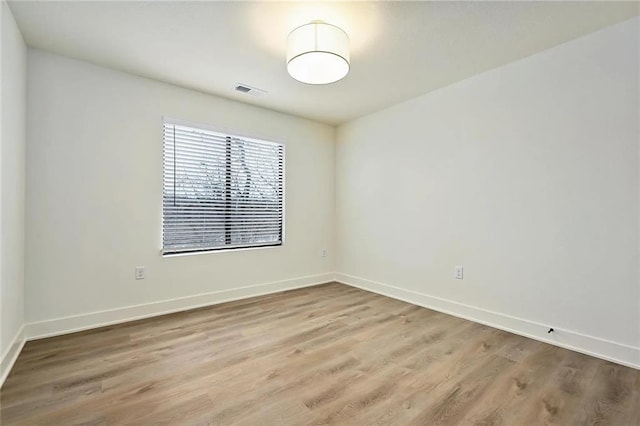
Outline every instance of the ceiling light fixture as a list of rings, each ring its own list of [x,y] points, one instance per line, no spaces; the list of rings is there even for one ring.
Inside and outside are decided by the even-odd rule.
[[[293,30],[289,35],[287,41],[287,71],[295,79],[301,82],[311,84],[327,84],[335,82],[343,78],[348,74],[350,66],[349,45],[349,37],[342,29],[322,21],[313,21]]]

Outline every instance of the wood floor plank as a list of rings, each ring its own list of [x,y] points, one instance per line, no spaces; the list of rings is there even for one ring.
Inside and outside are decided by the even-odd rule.
[[[255,425],[259,424],[280,425],[586,425],[640,426],[640,375],[639,371],[340,284],[334,283],[269,295],[26,343],[0,394],[0,425]]]

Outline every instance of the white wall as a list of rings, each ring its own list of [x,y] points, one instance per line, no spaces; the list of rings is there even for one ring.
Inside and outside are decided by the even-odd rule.
[[[1,136],[0,155],[0,319],[0,386],[23,341],[21,333],[24,320],[24,224],[25,202],[25,130],[26,108],[26,47],[8,5],[3,0],[0,4],[1,13],[1,79],[0,96],[1,100],[0,119]]]
[[[122,73],[37,50],[28,49],[27,214],[26,317],[30,325],[30,335],[42,335],[217,301],[330,280],[333,269],[333,190],[334,128],[329,126]],[[283,142],[286,147],[286,241],[283,247],[168,257],[161,257],[162,116],[210,125],[239,134]],[[146,266],[147,278],[141,281],[134,280],[134,267],[138,265]],[[169,300],[175,301],[144,307],[128,307]],[[247,289],[240,288],[266,283],[273,284]],[[322,248],[328,249],[329,257],[321,257]],[[77,315],[81,317],[55,321],[61,318]]]
[[[337,263],[340,280],[570,347],[640,366],[639,217],[639,22],[636,18],[346,124],[338,128],[336,153]],[[454,265],[465,265],[464,281],[453,279]],[[546,333],[548,325],[557,328],[553,336]]]

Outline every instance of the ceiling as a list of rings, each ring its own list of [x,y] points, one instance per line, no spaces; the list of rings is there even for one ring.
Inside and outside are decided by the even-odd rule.
[[[28,45],[97,64],[216,95],[336,125],[535,53],[638,15],[640,4],[635,2],[342,2],[200,2],[166,1],[153,2],[13,1],[10,6]],[[318,19],[340,26],[349,34],[351,42],[351,71],[345,79],[331,85],[313,86],[297,82],[287,75],[285,60],[287,34],[296,26]],[[234,92],[237,82],[263,89],[269,93],[259,97]]]

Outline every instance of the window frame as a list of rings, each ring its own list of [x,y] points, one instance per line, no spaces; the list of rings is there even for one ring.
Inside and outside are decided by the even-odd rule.
[[[286,144],[276,139],[269,139],[247,135],[246,133],[227,128],[220,128],[207,124],[193,122],[164,116],[160,127],[162,144],[161,155],[160,224],[160,253],[162,257],[188,256],[201,254],[251,250],[279,248],[285,246],[286,238]],[[236,138],[251,142],[278,145],[282,151],[282,188],[280,241],[275,243],[267,243],[256,245],[244,245],[186,249],[185,250],[165,249],[164,244],[164,176],[165,172],[164,155],[164,143],[163,130],[165,125],[174,125],[194,128],[200,130],[212,132],[222,135],[227,139],[231,139]]]

